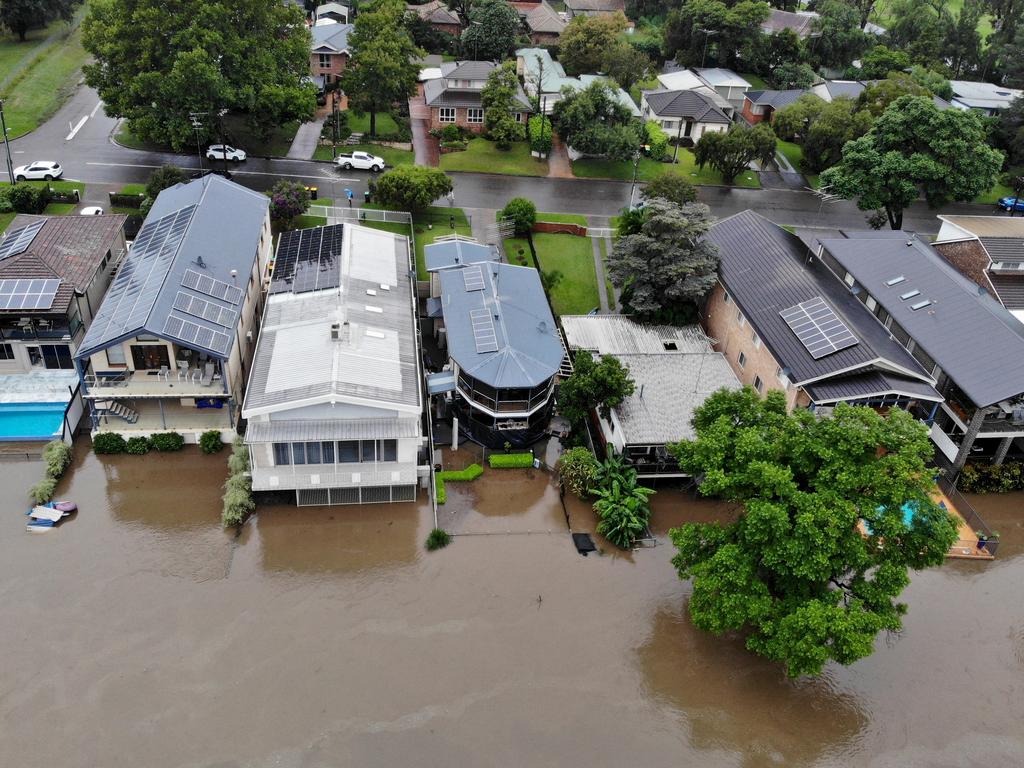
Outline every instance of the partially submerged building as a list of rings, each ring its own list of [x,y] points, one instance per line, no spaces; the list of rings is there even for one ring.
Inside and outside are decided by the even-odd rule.
[[[183,434],[188,442],[196,442],[203,431],[218,430],[226,442],[234,436],[262,301],[262,275],[268,263],[272,243],[268,198],[213,174],[160,192],[75,355],[93,431],[113,431],[128,437],[173,430]]]
[[[352,224],[343,224],[284,233],[279,240],[266,307],[243,409],[254,490],[293,492],[298,506],[415,501],[418,478],[429,474],[423,418],[422,379],[408,238]]]
[[[668,445],[695,437],[692,422],[694,411],[713,393],[721,389],[738,389],[741,385],[724,355],[713,350],[711,341],[699,327],[646,326],[617,314],[561,317],[567,345],[573,354],[581,351],[599,355],[612,355],[627,368],[635,386],[634,393],[610,411],[607,420],[595,411],[593,417],[602,446],[612,446],[644,477],[684,477]]]

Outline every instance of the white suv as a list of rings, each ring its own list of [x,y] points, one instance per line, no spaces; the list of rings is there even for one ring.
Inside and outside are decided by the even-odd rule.
[[[209,146],[206,152],[206,157],[211,160],[223,160],[226,155],[227,160],[237,163],[247,160],[246,152],[228,145],[215,144]]]
[[[19,166],[14,169],[14,173],[16,181],[35,180],[51,180],[59,178],[63,175],[63,169],[58,163],[51,161],[36,161],[26,165]]]

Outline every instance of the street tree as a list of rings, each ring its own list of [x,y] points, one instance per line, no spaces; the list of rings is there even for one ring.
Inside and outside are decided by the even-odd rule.
[[[680,206],[694,202],[697,196],[695,185],[679,173],[668,171],[656,177],[646,184],[641,194],[645,200],[661,199]]]
[[[861,57],[861,64],[859,76],[864,79],[876,79],[885,78],[890,72],[906,70],[910,65],[910,60],[907,54],[899,50],[894,50],[882,45],[876,45]]]
[[[305,82],[309,72],[310,36],[298,7],[275,0],[183,0],[170,4],[157,0],[93,0],[82,26],[83,44],[94,60],[82,68],[89,86],[96,88],[108,115],[127,119],[132,133],[138,138],[179,150],[195,145],[197,138],[191,114],[197,113],[200,139],[219,137],[219,116],[225,110],[244,116],[252,131],[266,138],[268,127],[311,118],[316,107],[315,88]]]
[[[416,212],[427,208],[437,200],[451,193],[453,188],[451,179],[440,169],[422,166],[398,166],[382,175],[378,180],[375,189],[376,198],[382,205],[404,211]]]
[[[810,127],[818,118],[825,108],[826,102],[813,93],[807,93],[800,96],[797,100],[775,112],[772,118],[771,125],[778,138],[787,141],[794,141],[800,143]]]
[[[775,88],[781,90],[796,89],[801,90],[809,88],[817,78],[815,71],[809,65],[798,62],[785,62],[774,68],[769,77],[771,85]]]
[[[512,56],[520,37],[521,21],[517,11],[502,0],[480,0],[475,2],[470,13],[470,25],[462,32],[461,41],[463,55],[477,60],[502,61]]]
[[[0,0],[0,26],[5,28],[18,35],[19,41],[24,42],[29,28],[41,27],[54,20],[71,21],[77,8],[82,4],[82,0]]]
[[[378,113],[389,111],[395,103],[406,99],[415,93],[419,69],[415,61],[425,55],[424,51],[416,47],[402,21],[406,6],[400,0],[380,0],[375,4],[360,12],[355,21],[353,30],[348,37],[350,57],[341,80],[343,90],[348,96],[350,109],[358,114],[370,113],[370,135],[376,134],[376,117]]]
[[[590,352],[580,350],[573,357],[573,373],[559,385],[558,407],[560,412],[576,430],[584,428],[591,411],[596,409],[603,418],[608,419],[612,408],[616,407],[634,392],[635,386],[627,368],[615,356],[605,355],[596,360]]]
[[[508,149],[513,142],[525,139],[525,124],[515,121],[516,105],[516,98],[519,91],[519,85],[514,62],[508,60],[490,72],[480,98],[484,109],[484,128],[491,139],[495,141],[499,149]]]
[[[560,136],[567,145],[584,154],[604,157],[615,160],[631,159],[640,146],[641,138],[640,128],[629,110],[616,99],[609,85],[602,81],[594,81],[584,89],[567,94],[555,104],[552,114],[552,121]]]
[[[565,28],[559,39],[559,60],[568,75],[575,75],[604,71],[607,54],[618,45],[618,37],[628,27],[624,14],[617,13],[612,15],[590,16],[583,15],[574,17]]]
[[[639,232],[618,238],[607,260],[608,273],[614,285],[622,291],[621,301],[625,312],[650,321],[673,324],[682,324],[694,321],[698,307],[717,281],[718,249],[703,237],[715,221],[706,205],[699,203],[688,203],[681,206],[660,198],[653,198],[647,203]]]
[[[862,31],[859,10],[844,0],[827,0],[816,7],[819,15],[812,23],[812,27],[817,36],[810,47],[811,56],[816,65],[841,69],[847,67],[867,49],[874,37]]]
[[[818,173],[840,162],[845,144],[866,134],[873,124],[874,118],[870,112],[858,109],[856,100],[840,97],[825,105],[816,120],[812,122],[801,142],[803,155],[802,170]]]
[[[725,183],[729,184],[754,161],[765,165],[773,160],[776,146],[776,137],[769,125],[763,122],[751,128],[741,124],[736,124],[726,132],[718,132],[704,133],[694,148],[695,159],[699,167],[710,166],[720,173]]]
[[[719,390],[694,412],[695,439],[670,448],[689,475],[702,478],[700,493],[738,503],[743,509],[734,523],[690,523],[669,532],[678,552],[673,561],[681,578],[693,580],[688,612],[698,628],[716,635],[742,633],[748,650],[782,664],[791,677],[820,674],[830,660],[847,666],[872,653],[879,632],[899,632],[907,606],[897,601],[909,581],[909,571],[940,565],[959,534],[952,517],[932,500],[933,473],[927,466],[935,451],[926,429],[907,412],[893,408],[886,417],[868,407],[839,404],[828,419],[800,409],[788,414],[784,392],[772,391],[763,399],[750,387],[737,391]],[[914,515],[907,523],[903,511],[909,505]]]
[[[856,199],[859,209],[867,211],[884,210],[891,229],[901,229],[904,209],[923,193],[930,207],[936,207],[953,200],[968,201],[989,190],[994,184],[1004,159],[1003,153],[988,146],[988,127],[984,118],[976,113],[951,109],[939,111],[930,97],[904,96],[894,101],[877,120],[867,134],[845,145],[840,163],[822,173],[821,182],[834,193],[848,199]]]
[[[275,183],[268,193],[270,200],[270,214],[271,220],[277,223],[284,229],[290,229],[294,223],[295,219],[303,214],[308,210],[310,203],[310,193],[307,187],[301,182],[286,179],[282,179]]]

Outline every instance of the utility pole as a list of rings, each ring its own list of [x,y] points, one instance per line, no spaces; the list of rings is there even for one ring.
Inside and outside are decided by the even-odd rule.
[[[6,152],[6,165],[8,174],[10,178],[10,182],[12,186],[16,184],[16,180],[14,175],[8,133],[6,126],[3,110],[4,101],[0,98],[0,131],[2,131]]]
[[[708,39],[710,35],[718,34],[718,32],[713,30],[705,29],[698,30],[705,34],[705,41],[703,49],[702,61],[701,68],[703,69],[705,66],[706,55],[708,43]]]
[[[218,110],[218,118],[221,146],[222,150],[223,168],[225,178],[229,177],[227,156],[226,151],[227,148],[224,137],[223,118],[227,111],[227,108]]]
[[[339,136],[339,128],[338,124],[339,114],[337,104],[337,89],[332,91],[332,114],[333,118],[332,123],[332,161],[336,160],[336,147]]]
[[[196,132],[197,145],[197,149],[200,171],[204,171],[203,164],[203,155],[201,147],[200,130],[203,126],[201,118],[208,114],[204,112],[190,112],[189,115],[192,125]]]

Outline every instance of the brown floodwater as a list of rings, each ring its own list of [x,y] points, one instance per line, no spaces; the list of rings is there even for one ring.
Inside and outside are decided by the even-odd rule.
[[[0,462],[0,766],[147,766],[612,766],[1014,766],[1024,764],[1024,495],[975,498],[976,507],[1004,535],[998,558],[992,563],[956,562],[915,576],[905,595],[910,607],[902,636],[879,638],[876,654],[848,668],[832,666],[820,678],[788,681],[777,666],[748,655],[736,638],[717,639],[693,629],[685,610],[689,587],[675,576],[666,530],[686,520],[729,519],[729,507],[664,489],[654,498],[656,546],[622,556],[597,537],[602,553],[579,556],[565,527],[592,532],[595,518],[585,504],[560,496],[544,471],[489,471],[474,483],[452,484],[440,519],[463,533],[447,550],[426,554],[421,545],[434,520],[427,504],[306,509],[267,507],[237,535],[219,529],[219,487],[226,475],[224,455],[206,458],[190,447],[178,455],[95,457],[82,444],[58,495],[78,501],[80,514],[45,536],[24,533],[25,491],[43,472],[39,462]]]

